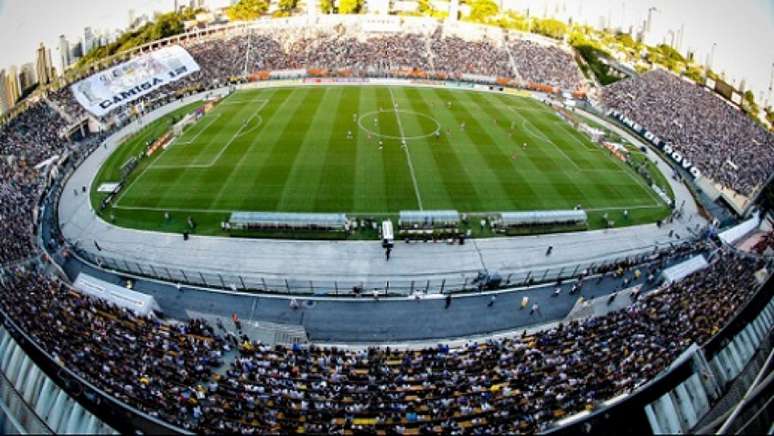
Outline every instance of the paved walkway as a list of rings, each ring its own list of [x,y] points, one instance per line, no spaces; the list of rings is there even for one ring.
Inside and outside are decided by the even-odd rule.
[[[134,280],[134,290],[153,296],[166,316],[176,319],[204,318],[217,326],[217,318],[230,332],[235,330],[230,316],[237,314],[245,331],[251,338],[271,343],[275,338],[261,327],[261,323],[274,323],[289,327],[303,327],[310,341],[315,343],[356,344],[397,344],[411,342],[415,346],[429,345],[438,341],[466,341],[473,337],[482,337],[500,333],[510,335],[516,330],[540,328],[568,317],[575,318],[605,313],[609,310],[624,307],[630,303],[628,296],[620,294],[613,305],[604,304],[609,294],[621,290],[622,279],[609,276],[601,279],[593,278],[587,280],[583,291],[569,295],[570,282],[563,284],[561,294],[553,296],[556,284],[527,288],[517,288],[455,296],[447,309],[443,296],[431,294],[420,298],[394,298],[375,300],[371,297],[351,298],[298,298],[299,309],[291,309],[287,295],[259,295],[231,292],[215,292],[187,287],[177,288],[171,284],[141,279]],[[73,279],[82,272],[119,285],[125,284],[116,276],[70,260],[66,265],[67,274]],[[637,281],[631,272],[625,276],[632,280],[629,286],[642,285],[647,274],[645,269]],[[586,299],[603,298],[592,306],[578,305],[581,296]],[[536,302],[540,308],[538,312],[530,314],[530,309]],[[523,297],[528,297],[528,306],[520,309]],[[490,305],[492,295],[496,295],[495,301]]]
[[[687,188],[669,177],[672,173],[667,164],[655,158],[672,185],[677,205],[684,204],[684,219],[659,228],[654,224],[606,230],[509,238],[492,238],[471,240],[463,246],[440,243],[398,243],[389,262],[385,262],[384,253],[378,241],[307,241],[229,238],[193,236],[185,242],[180,235],[120,228],[101,220],[90,207],[88,196],[80,192],[83,186],[90,186],[101,164],[136,125],[130,125],[109,139],[88,158],[70,178],[63,192],[59,208],[60,226],[66,239],[95,254],[141,265],[153,264],[161,277],[163,270],[172,277],[180,270],[205,274],[239,287],[239,276],[251,287],[266,280],[276,286],[288,279],[292,286],[337,287],[345,288],[362,283],[367,286],[382,287],[388,280],[393,287],[424,287],[425,281],[436,289],[441,281],[447,280],[447,286],[459,285],[481,270],[496,271],[506,277],[510,274],[524,278],[528,274],[539,277],[547,269],[554,269],[549,277],[561,269],[570,270],[651,251],[655,245],[664,245],[688,238],[695,227],[705,223],[696,213],[697,207]],[[173,104],[144,116],[143,125],[174,109],[177,105]],[[641,143],[625,131],[609,126],[635,143]],[[550,257],[545,255],[548,246],[555,247]],[[198,98],[194,96],[176,104],[181,105]],[[102,251],[96,252],[94,241],[98,242]]]

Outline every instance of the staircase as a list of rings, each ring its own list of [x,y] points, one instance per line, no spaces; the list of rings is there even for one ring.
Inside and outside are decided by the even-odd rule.
[[[512,71],[516,80],[521,83],[526,83],[524,79],[518,70],[516,62],[514,58],[511,50],[506,41],[504,44],[506,52],[508,53]]]

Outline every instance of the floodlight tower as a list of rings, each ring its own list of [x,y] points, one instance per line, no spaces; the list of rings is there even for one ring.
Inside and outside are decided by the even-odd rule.
[[[711,70],[712,68],[712,62],[713,64],[715,50],[717,46],[717,42],[713,42],[712,46],[707,62],[707,70]]]

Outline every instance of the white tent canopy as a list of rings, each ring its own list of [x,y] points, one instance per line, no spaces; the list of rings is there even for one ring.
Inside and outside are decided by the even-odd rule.
[[[160,311],[160,307],[152,296],[135,291],[104,281],[80,272],[73,285],[75,289],[85,294],[104,300],[117,306],[126,308],[138,315],[147,315],[154,311]]]
[[[732,245],[749,233],[756,229],[760,224],[760,219],[758,215],[755,216],[745,221],[722,232],[718,236],[724,243]]]
[[[545,211],[504,212],[499,215],[501,215],[502,225],[507,226],[532,225],[558,224],[575,223],[585,223],[587,220],[587,215],[585,211],[581,210],[547,210]]]
[[[696,272],[704,269],[709,265],[703,255],[697,255],[685,261],[664,270],[661,275],[665,282],[670,283],[679,281],[688,276]]]
[[[412,210],[413,211],[405,210],[399,212],[399,223],[401,226],[420,225],[457,225],[460,221],[460,213],[455,210],[424,210],[420,211]]]
[[[252,227],[278,227],[309,228],[314,227],[336,229],[344,229],[348,222],[347,218],[344,214],[332,213],[296,213],[274,212],[242,212],[239,211],[231,213],[229,221],[232,228],[241,229],[246,229]]]

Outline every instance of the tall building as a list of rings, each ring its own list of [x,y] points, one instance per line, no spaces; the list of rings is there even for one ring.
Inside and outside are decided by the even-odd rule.
[[[82,43],[79,41],[71,45],[71,47],[70,58],[73,63],[79,60],[83,55],[83,47]]]
[[[22,65],[20,69],[19,78],[20,87],[23,93],[30,89],[37,83],[35,73],[35,69],[34,64],[30,62]]]
[[[449,7],[448,20],[454,22],[458,21],[459,15],[459,0],[451,0]]]
[[[59,35],[59,48],[60,60],[62,71],[66,70],[72,62],[70,55],[71,53],[69,41],[66,39],[65,35]]]
[[[6,113],[10,108],[4,90],[4,86],[0,86],[0,115]],[[0,85],[4,84],[6,80],[6,72],[4,69],[0,69]]]
[[[88,54],[96,45],[96,37],[91,27],[84,27],[83,44],[83,48],[84,54]]]
[[[44,85],[50,83],[54,78],[52,75],[52,69],[51,54],[50,50],[46,49],[43,43],[41,42],[36,54],[36,73],[39,84]]]
[[[19,100],[21,96],[21,90],[19,84],[18,72],[17,67],[13,66],[8,69],[3,86],[3,90],[5,93],[9,108],[14,106]]]

